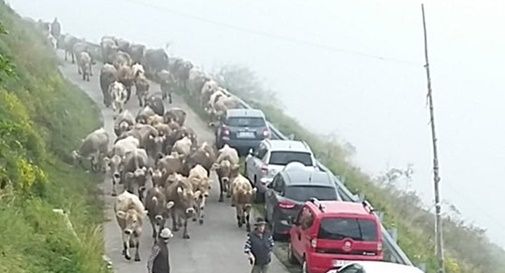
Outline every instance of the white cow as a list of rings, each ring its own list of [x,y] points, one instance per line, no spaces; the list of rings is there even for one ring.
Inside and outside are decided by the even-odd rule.
[[[104,128],[100,128],[90,133],[86,138],[81,140],[81,144],[78,150],[75,150],[71,153],[74,160],[74,164],[77,165],[77,163],[82,164],[82,157],[90,160],[92,170],[98,171],[99,165],[102,157],[106,155],[108,149],[109,137],[108,133],[106,132]]]
[[[117,81],[116,81],[111,84],[110,83],[109,90],[110,96],[112,100],[112,107],[113,111],[114,111],[118,110],[120,114],[124,109],[125,104],[127,100],[128,94],[128,93],[125,86],[121,83]]]
[[[193,192],[201,192],[196,201],[196,212],[192,221],[196,221],[197,218],[199,218],[199,223],[203,225],[204,219],[204,210],[206,198],[209,196],[209,191],[211,188],[211,180],[209,179],[207,170],[198,163],[196,166],[191,169],[189,173],[188,180],[191,184],[193,188]]]
[[[192,143],[191,139],[187,136],[185,136],[185,137],[175,142],[175,143],[172,148],[172,152],[175,152],[179,154],[180,155],[184,156],[184,157],[189,155],[191,151]]]

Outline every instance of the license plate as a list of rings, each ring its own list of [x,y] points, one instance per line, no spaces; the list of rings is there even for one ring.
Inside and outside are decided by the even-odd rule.
[[[350,262],[343,260],[333,260],[332,264],[333,264],[334,267],[342,267],[348,264]]]
[[[252,132],[238,132],[237,135],[237,137],[242,138],[252,138],[254,137],[254,133]]]

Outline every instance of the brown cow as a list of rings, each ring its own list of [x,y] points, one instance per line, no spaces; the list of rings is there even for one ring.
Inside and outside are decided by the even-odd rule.
[[[239,159],[238,152],[226,144],[218,152],[218,156],[215,163],[213,164],[212,169],[216,171],[219,180],[220,186],[220,193],[219,202],[223,202],[223,193],[227,191],[227,197],[231,197],[231,189],[230,184],[232,171],[239,169]]]
[[[136,251],[134,261],[140,261],[139,246],[140,238],[142,233],[143,221],[146,214],[143,204],[137,196],[126,191],[125,191],[117,197],[114,206],[115,213],[117,222],[121,229],[122,233],[123,249],[122,253],[128,261],[131,259],[130,252],[129,253],[131,247],[135,247]]]
[[[237,174],[234,178],[231,184],[232,196],[232,205],[234,205],[236,209],[236,215],[238,227],[241,228],[243,224],[247,224],[246,225],[247,232],[250,232],[250,216],[253,200],[255,199],[256,189],[257,188],[253,188],[249,180],[240,174],[239,175],[237,169]]]
[[[158,234],[164,226],[166,219],[169,214],[169,210],[174,206],[174,202],[167,202],[163,187],[154,186],[147,191],[145,200],[144,201],[145,207],[148,213],[147,214],[149,218],[152,228],[152,236],[155,240]]]
[[[187,178],[181,175],[177,174],[175,176],[175,181],[174,181],[166,186],[166,196],[168,201],[173,201],[175,204],[171,210],[172,226],[172,231],[178,231],[181,226],[184,228],[183,233],[183,239],[189,239],[190,237],[187,228],[187,223],[189,218],[192,218],[195,212],[196,200],[198,200],[201,192],[193,192],[192,185],[188,182]]]

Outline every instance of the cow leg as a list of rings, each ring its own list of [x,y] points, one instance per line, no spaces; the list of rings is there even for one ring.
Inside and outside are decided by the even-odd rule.
[[[204,223],[205,211],[204,213],[205,202],[205,200],[206,202],[205,197],[202,197],[201,202],[199,208],[199,215],[200,219],[199,220],[199,224],[203,224]]]
[[[130,236],[123,233],[123,254],[127,260],[130,260],[131,258],[129,251],[130,245]]]
[[[137,237],[135,237],[135,245],[136,251],[134,261],[138,262],[141,261],[139,251],[139,238]]]
[[[89,75],[92,76],[93,76],[92,65],[91,63],[89,66],[89,71],[90,71]]]
[[[244,214],[244,219],[246,223],[246,228],[247,232],[250,232],[251,231],[250,220],[250,210],[246,210]]]
[[[187,217],[184,217],[183,222],[184,220],[184,225],[183,238],[186,239],[190,239],[190,237],[188,233],[187,227],[188,219]]]
[[[220,186],[220,191],[219,202],[223,202],[223,194],[225,189],[224,186],[224,181],[223,183],[222,179],[219,178]]]
[[[175,212],[173,211],[171,212],[172,224],[172,230],[175,232],[179,230],[179,229],[177,225],[177,216]]]
[[[238,227],[241,228],[242,226],[242,222],[241,218],[242,219],[241,215],[242,211],[240,210],[238,206],[236,208],[236,215]]]
[[[155,240],[157,237],[157,231],[155,223],[155,219],[151,218],[153,217],[151,215],[149,218],[152,228],[152,236]]]
[[[112,194],[110,195],[114,196],[117,196],[116,183],[115,179],[114,178],[110,179],[112,180]]]

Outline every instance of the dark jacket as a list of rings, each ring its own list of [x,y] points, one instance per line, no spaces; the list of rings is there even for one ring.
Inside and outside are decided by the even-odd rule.
[[[167,245],[161,240],[160,240],[154,245],[152,253],[147,263],[148,271],[150,273],[170,273],[169,256],[169,251]]]
[[[271,254],[274,244],[272,237],[269,233],[265,231],[262,236],[256,231],[252,231],[248,236],[244,249],[245,253],[252,253],[255,258],[255,265],[265,265],[271,263]]]

